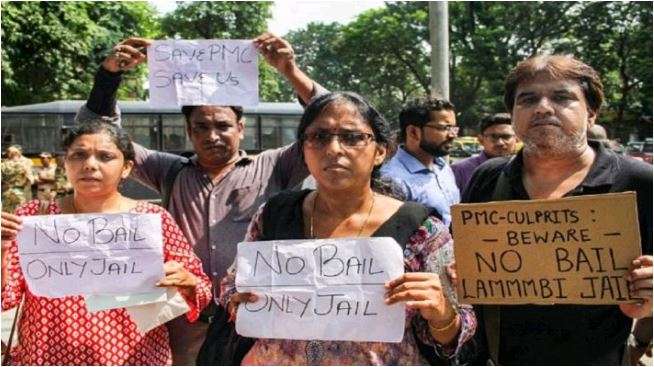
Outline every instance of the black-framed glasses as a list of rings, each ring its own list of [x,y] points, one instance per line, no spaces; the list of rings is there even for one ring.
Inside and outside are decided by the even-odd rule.
[[[374,135],[369,133],[359,132],[336,133],[322,132],[317,132],[313,133],[305,133],[302,138],[307,147],[312,148],[323,148],[332,142],[332,140],[335,136],[341,147],[362,147],[366,146],[374,139]]]
[[[437,131],[450,133],[457,135],[459,131],[460,127],[459,126],[451,125],[432,125],[427,124],[422,126],[425,127],[436,129]]]
[[[508,141],[514,138],[516,134],[499,134],[493,133],[491,134],[483,134],[484,138],[490,139],[494,141],[500,141],[498,140]]]

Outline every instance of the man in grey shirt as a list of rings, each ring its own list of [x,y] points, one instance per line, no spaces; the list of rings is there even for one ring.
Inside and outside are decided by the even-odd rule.
[[[196,154],[189,159],[173,154],[151,150],[134,143],[136,155],[133,177],[144,184],[165,196],[166,180],[171,170],[179,170],[169,193],[167,208],[202,261],[204,271],[214,282],[214,296],[218,295],[220,280],[236,256],[236,244],[243,240],[251,217],[262,203],[279,191],[296,186],[308,175],[297,144],[263,152],[256,156],[249,156],[238,147],[244,136],[244,123],[241,106],[185,106],[181,109],[186,119],[186,131]],[[118,44],[104,61],[96,76],[94,86],[86,105],[81,107],[76,117],[78,124],[95,119],[102,119],[120,124],[121,118],[116,103],[116,93],[124,72],[145,61],[144,49],[150,42],[144,39],[131,38]],[[296,65],[293,50],[287,41],[266,32],[253,41],[267,62],[289,80],[300,98],[306,102],[322,88],[306,76]],[[191,365],[195,363],[198,351],[204,339],[214,307],[219,307],[213,304],[203,312],[199,322],[191,324],[182,316],[169,323],[170,336],[174,365]]]

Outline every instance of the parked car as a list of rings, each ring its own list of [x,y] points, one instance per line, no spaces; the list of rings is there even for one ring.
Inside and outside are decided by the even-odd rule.
[[[642,160],[652,165],[653,159],[653,138],[649,138],[644,141],[639,141],[629,142],[627,145],[627,150],[626,154],[636,159]]]

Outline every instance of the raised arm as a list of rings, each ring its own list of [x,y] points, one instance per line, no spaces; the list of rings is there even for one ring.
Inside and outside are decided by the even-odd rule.
[[[295,54],[293,49],[289,42],[271,33],[266,32],[253,40],[258,50],[264,57],[268,64],[272,66],[290,82],[300,99],[306,104],[315,96],[327,92],[324,88],[307,76],[297,65],[295,61]]]

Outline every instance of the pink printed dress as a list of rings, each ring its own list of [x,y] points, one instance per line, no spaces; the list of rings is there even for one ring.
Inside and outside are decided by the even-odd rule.
[[[83,297],[46,298],[33,295],[27,287],[20,268],[16,240],[9,250],[8,280],[2,291],[2,311],[16,307],[23,296],[22,316],[17,326],[18,345],[11,350],[11,364],[16,365],[172,365],[172,358],[166,326],[162,325],[144,334],[138,333],[136,326],[124,308],[102,311],[91,314],[86,309]],[[195,290],[195,299],[185,299],[190,308],[186,318],[194,322],[211,299],[211,286],[208,277],[203,273],[201,264],[179,228],[168,212],[158,206],[140,201],[132,213],[161,213],[164,245],[164,261],[177,261],[200,280]],[[39,215],[39,201],[31,201],[18,208],[15,214],[22,216]],[[47,210],[51,214],[61,214],[61,209],[54,201]]]

